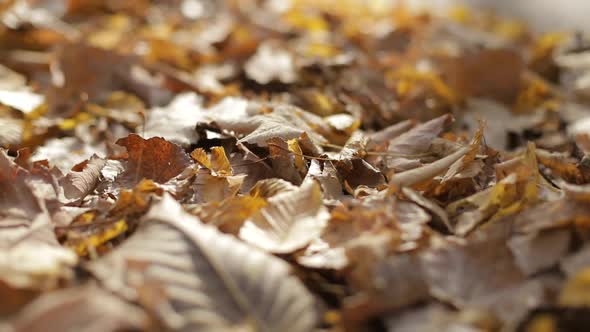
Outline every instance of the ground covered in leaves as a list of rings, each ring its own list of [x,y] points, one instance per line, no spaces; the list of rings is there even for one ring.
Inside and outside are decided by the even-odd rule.
[[[0,293],[0,331],[433,331],[590,331],[590,42],[583,36],[564,33],[533,34],[521,23],[457,7],[445,13],[430,13],[383,1],[328,0],[258,1],[161,0],[113,1],[79,0],[40,1],[14,0],[0,3]]]

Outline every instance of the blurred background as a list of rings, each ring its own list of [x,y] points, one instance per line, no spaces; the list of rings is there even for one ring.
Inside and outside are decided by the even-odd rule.
[[[480,9],[492,10],[503,16],[507,16],[521,19],[525,21],[533,28],[538,31],[575,30],[590,31],[590,0],[563,0],[559,1],[549,0],[406,0],[406,2],[418,7],[426,7],[432,9],[446,10],[450,6],[459,4]],[[368,0],[376,4],[399,2],[399,0]]]
[[[459,0],[463,3],[481,8],[491,9],[496,11],[500,14],[520,18],[526,21],[534,28],[541,31],[554,30],[579,30],[590,31],[590,0],[563,0],[559,1],[549,0]],[[445,0],[440,3],[448,2],[452,2],[449,0]]]

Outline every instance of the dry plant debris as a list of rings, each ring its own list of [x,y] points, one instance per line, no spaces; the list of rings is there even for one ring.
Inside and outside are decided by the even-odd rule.
[[[434,13],[387,1],[160,0],[110,1],[82,0],[8,0],[0,6],[0,331],[390,331],[511,331],[534,332],[590,330],[590,146],[590,39],[567,33],[535,34],[519,22],[461,8]]]

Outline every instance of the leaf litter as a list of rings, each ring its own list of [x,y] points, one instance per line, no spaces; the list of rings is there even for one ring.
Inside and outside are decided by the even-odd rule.
[[[587,35],[560,32],[540,34],[513,20],[456,6],[448,12],[433,12],[401,3],[353,1],[219,1],[197,0],[105,2],[13,0],[0,4],[0,299],[0,331],[128,331],[580,331],[589,329],[590,239],[590,145]]]

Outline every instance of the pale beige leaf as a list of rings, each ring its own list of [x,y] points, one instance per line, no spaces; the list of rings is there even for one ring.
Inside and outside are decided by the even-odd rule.
[[[329,213],[323,204],[321,190],[319,184],[314,181],[305,181],[297,191],[281,193],[268,199],[268,205],[246,221],[239,234],[240,238],[267,251],[275,253],[289,253],[304,247],[320,235],[326,225],[329,218]]]
[[[313,130],[309,122],[317,122],[313,125],[321,125],[321,118],[292,105],[287,104],[269,105],[274,108],[271,114],[259,114],[261,107],[253,107],[252,113],[246,113],[246,111],[238,111],[234,112],[224,111],[224,109],[231,106],[230,102],[225,102],[229,105],[222,108],[224,103],[223,101],[218,105],[219,111],[215,111],[215,107],[211,109],[208,114],[210,121],[225,132],[233,133],[241,137],[240,142],[266,147],[269,139],[277,137],[286,140],[298,138],[306,132],[314,143],[325,143],[326,139],[322,136]],[[241,107],[246,109],[246,104]]]
[[[194,93],[185,93],[177,95],[170,104],[164,107],[157,107],[149,110],[143,132],[144,138],[157,137],[162,137],[169,141],[182,146],[188,146],[192,143],[196,143],[199,137],[195,129],[197,122],[202,121],[205,116],[201,98]]]
[[[102,170],[106,164],[106,160],[93,155],[81,171],[70,171],[64,178],[60,179],[60,184],[63,189],[65,198],[64,202],[69,202],[76,201],[83,198],[94,190],[98,182]]]
[[[77,263],[77,257],[73,251],[63,247],[58,243],[48,218],[45,214],[39,214],[28,226],[23,224],[11,223],[11,218],[0,220],[1,229],[0,234],[0,272],[1,270],[0,280],[16,288],[43,289],[50,289],[56,287],[60,279],[71,277],[73,272],[71,268]]]
[[[397,187],[411,186],[423,182],[432,178],[449,168],[454,162],[458,160],[470,151],[469,147],[464,147],[459,149],[455,152],[437,161],[419,168],[414,169],[396,174],[391,179],[389,183]]]
[[[90,267],[106,288],[130,300],[134,300],[153,311],[168,328],[178,331],[228,331],[248,325],[258,331],[311,331],[315,324],[316,316],[313,298],[298,280],[290,274],[288,265],[280,260],[238,241],[234,237],[222,234],[212,227],[204,225],[195,217],[187,214],[171,196],[165,195],[159,203],[155,204],[144,218],[136,234],[116,250]]]
[[[44,332],[48,330],[66,332],[109,332],[138,330],[149,331],[150,320],[146,314],[138,308],[121,300],[105,291],[100,289],[94,285],[87,285],[81,287],[62,290],[44,295],[25,307],[9,324],[13,332]]]
[[[452,115],[444,115],[419,125],[412,129],[394,138],[390,143],[388,148],[389,152],[404,155],[411,155],[420,154],[426,152],[432,143],[433,139],[439,135],[447,124],[453,121]]]

